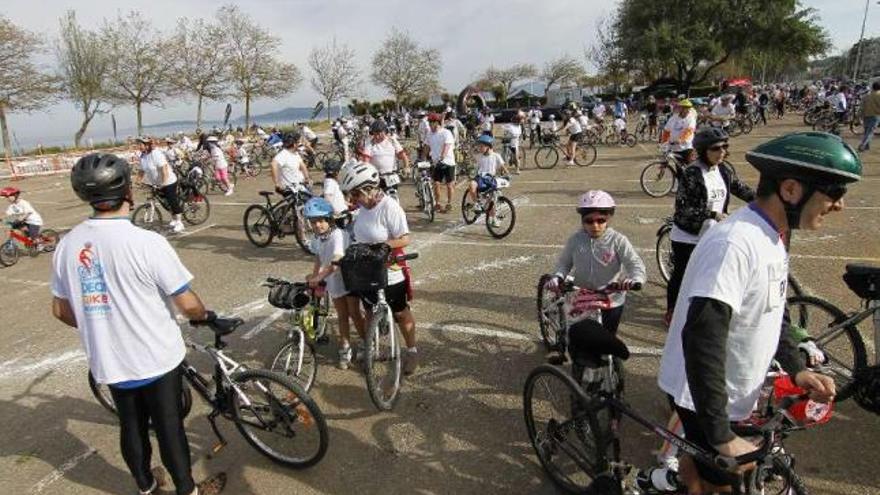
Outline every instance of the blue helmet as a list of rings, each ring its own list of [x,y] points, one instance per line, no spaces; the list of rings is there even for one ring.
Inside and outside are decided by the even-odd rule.
[[[316,197],[308,200],[304,206],[303,213],[307,219],[324,218],[332,218],[334,215],[334,211],[332,206],[325,198]]]
[[[494,144],[494,139],[492,136],[486,135],[481,135],[477,140],[478,143],[488,145],[486,146],[492,147]]]

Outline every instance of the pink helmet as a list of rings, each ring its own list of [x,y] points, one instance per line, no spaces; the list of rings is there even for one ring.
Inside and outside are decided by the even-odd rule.
[[[579,204],[577,209],[578,213],[583,214],[595,210],[604,210],[613,212],[615,206],[615,202],[611,195],[604,191],[600,190],[592,190],[583,194],[580,199]]]

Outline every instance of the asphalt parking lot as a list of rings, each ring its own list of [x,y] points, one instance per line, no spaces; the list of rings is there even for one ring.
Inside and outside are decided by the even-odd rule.
[[[491,238],[482,224],[464,226],[458,207],[462,190],[456,189],[454,212],[441,215],[430,225],[415,210],[411,185],[401,190],[419,260],[413,262],[416,290],[415,307],[422,367],[404,382],[403,396],[392,413],[378,413],[370,401],[360,372],[335,369],[336,345],[319,346],[320,366],[312,394],[328,418],[331,446],[322,463],[305,471],[292,471],[275,465],[252,450],[228,423],[219,425],[231,443],[209,459],[214,437],[204,416],[208,409],[198,401],[187,422],[197,478],[221,470],[229,474],[228,494],[325,493],[556,493],[533,454],[522,419],[522,384],[529,371],[544,360],[535,317],[535,285],[539,275],[551,269],[564,241],[581,226],[572,206],[583,191],[599,188],[609,191],[620,205],[611,226],[627,235],[640,252],[649,270],[649,283],[643,292],[630,295],[621,330],[624,340],[641,351],[628,362],[627,399],[659,421],[665,421],[665,401],[655,384],[659,350],[666,336],[660,325],[666,299],[654,259],[655,232],[672,210],[672,198],[652,199],[639,190],[638,177],[642,166],[656,154],[652,144],[632,148],[600,147],[597,163],[588,168],[536,170],[529,154],[527,170],[515,177],[507,195],[516,203],[517,223],[514,232],[502,241]],[[82,494],[135,492],[120,454],[115,419],[92,398],[86,379],[87,368],[76,333],[50,317],[49,256],[40,256],[0,270],[2,321],[0,334],[0,484],[2,493]],[[288,238],[265,249],[254,248],[245,237],[240,223],[245,205],[262,201],[256,191],[271,188],[266,173],[255,179],[241,180],[233,196],[212,195],[212,217],[204,224],[170,240],[196,279],[193,287],[213,310],[246,318],[247,324],[231,341],[231,353],[252,364],[266,363],[283,339],[284,316],[265,303],[266,291],[259,283],[267,276],[304,277],[313,262]],[[792,245],[792,270],[807,290],[849,310],[859,304],[840,279],[847,261],[880,264],[880,156],[876,150],[864,155],[864,178],[846,197],[847,210],[828,217],[822,231],[796,233]],[[856,495],[880,493],[876,469],[880,457],[873,448],[880,443],[878,418],[848,402],[840,404],[832,423],[793,436],[786,446],[798,455],[798,470],[814,493]],[[17,183],[51,228],[70,228],[89,214],[72,193],[65,175],[24,180]],[[796,115],[732,140],[732,160],[740,174],[753,185],[757,177],[743,158],[744,151],[773,136],[804,128]],[[636,462],[648,462],[657,443],[633,424],[626,424],[625,456]],[[207,341],[207,331],[186,328],[186,335]],[[862,334],[873,352],[866,324]]]

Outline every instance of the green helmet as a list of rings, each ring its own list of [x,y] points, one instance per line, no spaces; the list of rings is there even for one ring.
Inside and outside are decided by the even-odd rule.
[[[814,183],[848,183],[860,180],[862,172],[862,163],[857,153],[838,136],[821,132],[797,132],[782,136],[762,144],[746,153],[746,160],[764,175],[782,178],[791,178]]]

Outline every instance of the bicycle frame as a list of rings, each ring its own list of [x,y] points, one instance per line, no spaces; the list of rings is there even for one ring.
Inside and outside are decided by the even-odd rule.
[[[23,246],[27,248],[31,248],[36,245],[34,241],[25,233],[17,229],[9,229],[8,234],[8,239],[19,243]]]
[[[860,323],[869,317],[873,316],[873,321],[874,333],[873,337],[875,349],[875,364],[880,364],[880,301],[876,300],[870,300],[865,302],[866,308],[858,312],[849,314],[847,319],[829,327],[822,333],[815,338],[817,343],[827,342],[835,339],[845,332],[845,328],[850,326],[855,327]]]

